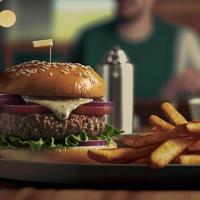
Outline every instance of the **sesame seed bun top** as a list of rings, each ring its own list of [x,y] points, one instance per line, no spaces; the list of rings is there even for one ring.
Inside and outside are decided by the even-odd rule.
[[[35,96],[56,96],[72,98],[100,98],[104,96],[104,81],[91,67],[82,65],[78,63],[59,63],[55,62],[49,63],[44,61],[34,60],[17,65],[7,68],[5,72],[0,75],[0,93],[5,94],[13,94]]]

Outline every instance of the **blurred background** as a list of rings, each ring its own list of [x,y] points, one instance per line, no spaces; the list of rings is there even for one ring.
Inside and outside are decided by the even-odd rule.
[[[1,42],[3,46],[1,54],[1,68],[32,59],[44,59],[48,60],[48,50],[44,49],[38,49],[36,50],[32,48],[32,40],[37,40],[42,39],[53,38],[54,42],[53,55],[55,61],[63,61],[74,43],[74,41],[78,35],[83,29],[92,24],[104,19],[113,17],[115,4],[112,0],[104,0],[100,1],[96,0],[55,0],[44,0],[40,1],[22,0],[4,0],[0,2],[0,10],[8,9],[12,10],[16,15],[16,21],[15,25],[9,28],[0,28],[1,34]]]
[[[116,18],[117,12],[117,1],[113,0],[43,0],[41,1],[37,0],[33,1],[29,0],[0,0],[0,11],[10,10],[16,15],[16,21],[14,25],[10,27],[0,26],[0,71],[3,71],[6,67],[29,60],[34,60],[38,59],[45,60],[49,60],[49,50],[44,48],[38,49],[32,48],[32,41],[36,40],[52,38],[54,40],[53,55],[53,61],[58,61],[62,62],[67,61],[69,54],[74,47],[77,40],[88,27],[106,22]],[[200,32],[200,0],[158,0],[153,4],[152,13],[153,16],[159,16],[160,19],[166,23],[173,24],[173,26],[187,27],[196,33],[195,37],[198,37]],[[146,81],[153,84],[160,84],[159,89],[159,96],[157,91],[151,94],[143,93],[143,88],[145,92],[145,87],[141,87],[136,88],[136,98],[140,99],[138,106],[135,111],[141,112],[140,109],[144,107],[143,101],[154,98],[158,99],[174,97],[175,91],[173,95],[171,92],[174,85],[178,85],[177,79],[182,82],[184,76],[175,77],[175,80],[170,81],[173,77],[168,78],[173,72],[157,71],[152,69],[149,73],[148,70],[142,74],[149,74],[150,80],[137,75],[137,69],[136,72],[136,85],[144,85],[141,81],[145,82]],[[187,84],[178,95],[183,98],[185,94],[183,90],[187,92],[192,92],[187,88],[191,83],[191,81],[199,86],[193,89],[194,94],[199,94],[200,88],[200,82],[197,84],[197,80],[200,80],[200,76],[194,78],[194,72]],[[169,73],[169,76],[164,77],[164,79],[158,83],[157,79],[153,82],[154,79],[153,74],[162,74]],[[197,63],[195,67],[200,68],[198,60],[200,64],[200,55],[196,54],[193,63]],[[164,98],[161,94],[160,89],[164,84],[168,86],[164,91]],[[156,56],[162,59],[162,55],[161,51],[164,47],[161,47]],[[103,52],[99,59],[94,65],[97,65],[103,57]],[[144,108],[141,115],[147,115]],[[0,15],[0,22],[1,24],[1,17],[4,15]],[[137,59],[135,59],[136,63],[136,69],[137,67]],[[93,65],[93,62],[89,63],[84,63]],[[194,43],[199,43],[196,39]],[[149,0],[143,0],[144,3]],[[150,106],[153,108],[154,104]]]
[[[102,1],[94,0],[49,0],[36,1],[26,0],[4,0],[0,2],[0,7],[1,11],[9,9],[13,11],[16,15],[16,22],[14,26],[7,28],[0,27],[1,45],[1,58],[0,63],[1,69],[7,66],[25,61],[29,59],[36,59],[42,57],[48,59],[48,51],[44,49],[32,49],[32,40],[49,38],[53,38],[55,46],[53,49],[53,54],[56,59],[63,60],[66,56],[73,45],[76,38],[81,31],[90,25],[106,19],[114,18],[116,5],[114,0],[100,0]],[[175,23],[187,25],[200,33],[200,0],[159,0],[154,4],[153,12],[168,21]]]

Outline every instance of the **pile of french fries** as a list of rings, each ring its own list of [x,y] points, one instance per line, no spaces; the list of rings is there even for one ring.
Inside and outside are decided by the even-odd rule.
[[[196,164],[200,164],[200,121],[192,121],[188,122],[170,103],[164,102],[161,106],[161,110],[169,121],[169,122],[162,119],[156,115],[152,115],[149,117],[149,121],[152,126],[152,131],[141,135],[131,135],[122,137],[121,141],[126,147],[111,149],[97,149],[88,151],[88,156],[94,160],[98,162],[105,163],[127,163],[144,164],[148,164],[154,168],[162,168],[166,166],[171,163],[177,163],[187,165]]]

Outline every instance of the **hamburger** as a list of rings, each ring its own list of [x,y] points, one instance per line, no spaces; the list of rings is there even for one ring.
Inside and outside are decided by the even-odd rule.
[[[87,155],[88,148],[115,148],[116,144],[112,141],[112,137],[118,135],[121,131],[105,123],[105,115],[109,114],[112,110],[112,102],[103,102],[104,90],[104,82],[100,76],[90,67],[77,63],[60,63],[54,62],[50,63],[43,61],[35,60],[13,66],[6,69],[0,76],[0,109],[0,158],[45,162],[92,162]]]

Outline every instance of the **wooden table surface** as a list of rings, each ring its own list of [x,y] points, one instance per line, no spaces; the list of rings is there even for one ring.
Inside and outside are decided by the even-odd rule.
[[[137,191],[115,190],[80,190],[64,189],[60,190],[50,189],[37,189],[30,187],[26,187],[21,189],[12,189],[14,190],[4,189],[0,190],[0,199],[3,200],[46,200],[44,199],[53,200],[67,199],[74,200],[84,199],[87,200],[112,200],[110,199],[119,200],[174,200],[200,200],[200,191]]]

